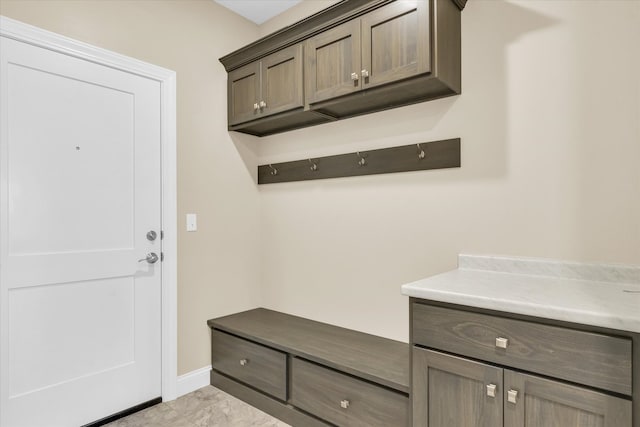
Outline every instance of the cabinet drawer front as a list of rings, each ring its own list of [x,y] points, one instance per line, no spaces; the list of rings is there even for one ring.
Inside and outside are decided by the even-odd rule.
[[[286,400],[286,354],[214,329],[212,329],[212,368],[282,400]]]
[[[425,346],[521,369],[624,394],[631,395],[631,361],[632,347],[631,340],[594,333],[463,311],[413,303],[413,343]],[[497,338],[507,339],[498,343]]]
[[[387,427],[398,426],[406,427],[408,422],[408,410],[409,400],[407,396],[383,388],[308,362],[300,359],[294,358],[292,362],[292,386],[290,403],[302,409],[339,426],[359,426],[366,427],[383,426]]]

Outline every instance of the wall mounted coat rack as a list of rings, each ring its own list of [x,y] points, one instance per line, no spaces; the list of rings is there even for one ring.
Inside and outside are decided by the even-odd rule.
[[[460,167],[460,138],[451,139],[372,150],[315,158],[278,163],[268,164],[258,166],[258,184],[263,184],[332,178],[435,169]]]

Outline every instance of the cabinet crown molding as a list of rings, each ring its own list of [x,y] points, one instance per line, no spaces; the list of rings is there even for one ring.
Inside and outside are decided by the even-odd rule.
[[[358,17],[372,10],[394,1],[395,0],[343,0],[321,11],[273,33],[222,57],[218,59],[228,72],[287,47],[300,42],[326,30]],[[451,0],[460,10],[464,10],[467,0]]]

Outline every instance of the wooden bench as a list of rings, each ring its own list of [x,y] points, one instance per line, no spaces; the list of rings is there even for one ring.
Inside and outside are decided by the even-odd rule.
[[[212,361],[211,384],[272,415],[294,426],[326,426],[331,424],[341,426],[407,426],[409,411],[409,345],[404,343],[265,309],[257,309],[209,320],[208,324],[212,331]]]

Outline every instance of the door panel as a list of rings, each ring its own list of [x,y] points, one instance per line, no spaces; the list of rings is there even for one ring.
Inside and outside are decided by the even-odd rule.
[[[160,83],[77,58],[2,37],[0,67],[2,99],[0,106],[1,137],[0,142],[0,277],[1,331],[2,425],[21,426],[63,426],[84,424],[160,396],[160,304],[161,281],[159,265],[136,262],[150,252],[161,253],[161,242],[146,240],[146,231],[160,232]]]
[[[303,91],[303,67],[302,45],[298,44],[285,49],[268,56],[261,61],[262,91],[262,99],[266,104],[262,112],[262,116],[283,112],[304,106]]]
[[[329,30],[307,40],[305,46],[305,70],[308,74],[306,81],[306,95],[308,103],[314,103],[357,91],[361,89],[360,70],[361,61],[360,52],[361,47],[360,28],[360,21],[356,19]],[[358,79],[352,80],[351,73],[357,73]]]
[[[506,402],[509,390],[517,391],[516,401],[505,403],[504,414],[505,427],[546,427],[551,426],[574,427],[631,427],[631,402],[627,400],[583,388],[512,371],[505,369],[504,380],[505,378],[504,397]]]
[[[59,383],[134,362],[134,301],[135,283],[131,277],[95,281],[91,283],[81,282],[14,289],[9,292],[9,365],[13,368],[10,372],[9,391],[11,396],[16,396],[36,390],[54,386]],[[78,322],[77,319],[92,319],[92,322]],[[60,307],[66,307],[63,312],[58,311]],[[109,342],[110,346],[104,346],[104,342]],[[71,306],[67,301],[74,301]],[[48,325],[43,329],[42,324]]]
[[[363,79],[363,84],[365,88],[392,82],[424,73],[430,72],[430,57],[429,2],[424,0],[414,2],[402,1],[395,2],[363,16],[362,21],[362,59],[363,69],[368,71],[369,77]]]
[[[23,255],[98,250],[129,249],[133,247],[133,229],[134,135],[134,94],[43,71],[12,64],[8,66],[9,92],[9,142],[8,177],[11,190],[9,197],[9,255]],[[99,230],[94,229],[92,219],[103,214],[110,216],[112,220]],[[110,175],[112,179],[103,181],[100,188],[91,187],[85,183]],[[70,193],[75,195],[62,203]],[[95,104],[94,99],[101,99],[101,104]]]
[[[252,120],[259,116],[259,109],[253,107],[260,101],[261,94],[260,91],[261,84],[260,77],[260,60],[233,71],[228,74],[228,112],[230,124],[237,124]]]
[[[503,405],[501,395],[503,373],[502,369],[481,363],[420,348],[413,347],[413,396],[424,396],[427,401],[413,401],[413,427],[490,427],[501,426]],[[495,396],[488,396],[487,385],[495,385]]]

